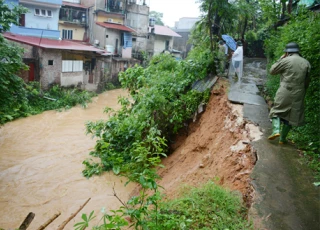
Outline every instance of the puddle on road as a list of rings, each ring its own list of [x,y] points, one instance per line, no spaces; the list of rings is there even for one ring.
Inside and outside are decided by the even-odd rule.
[[[89,198],[92,198],[82,211],[64,228],[73,229],[73,225],[81,220],[81,213],[90,213],[93,209],[97,215],[104,206],[106,210],[120,208],[120,202],[112,195],[114,186],[118,196],[126,201],[134,185],[128,185],[124,187],[125,178],[117,177],[111,173],[106,173],[101,176],[88,179],[84,178],[81,173],[83,169],[82,161],[89,157],[89,153],[93,148],[96,141],[85,135],[85,122],[107,118],[103,111],[106,106],[116,109],[121,107],[117,104],[119,95],[126,96],[127,92],[120,89],[106,92],[93,99],[86,110],[78,106],[64,112],[48,111],[38,115],[13,121],[0,128],[0,228],[9,229],[18,228],[29,212],[35,212],[35,218],[28,229],[36,229],[60,211],[61,215],[46,229],[55,229],[73,213]]]

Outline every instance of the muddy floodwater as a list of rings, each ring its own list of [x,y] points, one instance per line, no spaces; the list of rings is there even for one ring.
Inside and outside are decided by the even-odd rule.
[[[0,128],[0,228],[9,229],[18,228],[29,212],[35,213],[35,218],[28,229],[37,229],[58,212],[62,214],[46,228],[55,230],[64,221],[70,217],[88,198],[92,198],[81,212],[64,228],[73,230],[73,225],[81,220],[81,213],[89,213],[93,210],[99,215],[101,208],[114,209],[120,207],[119,201],[113,195],[113,185],[118,196],[126,201],[134,186],[130,184],[124,187],[125,178],[121,178],[109,173],[87,179],[82,176],[81,172],[84,167],[81,162],[90,157],[89,152],[94,148],[95,142],[90,136],[85,134],[85,122],[103,119],[107,119],[107,115],[102,112],[106,106],[116,109],[121,107],[117,104],[119,95],[126,96],[127,92],[120,89],[106,92],[93,99],[86,109],[75,107],[69,110],[61,112],[55,111],[48,111],[38,115],[20,119],[6,124]],[[96,222],[100,220],[96,217]]]

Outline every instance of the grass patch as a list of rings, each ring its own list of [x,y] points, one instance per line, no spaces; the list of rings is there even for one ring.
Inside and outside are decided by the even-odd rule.
[[[241,199],[241,197],[235,193],[227,190],[219,186],[212,182],[209,182],[198,188],[186,187],[183,189],[180,197],[171,201],[164,202],[160,204],[160,213],[158,219],[160,225],[160,229],[206,229],[210,230],[217,229],[253,229],[253,225],[247,219],[247,210]],[[165,227],[170,225],[170,228]]]

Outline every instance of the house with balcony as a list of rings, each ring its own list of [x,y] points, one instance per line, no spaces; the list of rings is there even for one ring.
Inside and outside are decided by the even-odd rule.
[[[19,76],[23,78],[25,82],[34,81],[40,81],[42,89],[46,89],[53,84],[57,84],[64,86],[78,85],[84,89],[96,91],[101,85],[103,74],[102,62],[104,50],[93,46],[88,43],[82,41],[86,30],[80,33],[79,39],[61,39],[60,36],[70,36],[69,30],[76,30],[70,33],[77,38],[77,31],[86,28],[87,23],[84,18],[88,14],[82,15],[88,11],[86,7],[69,2],[63,3],[61,1],[49,0],[27,0],[10,0],[9,3],[12,6],[19,4],[29,9],[27,13],[21,16],[19,26],[12,26],[10,32],[4,33],[4,37],[20,46],[25,50],[23,58],[24,63],[29,66],[29,70],[19,73]],[[59,12],[62,3],[65,11]],[[58,30],[61,25],[61,32]]]
[[[81,4],[88,7],[88,17],[89,25],[88,23],[89,39],[90,43],[96,47],[104,50],[103,58],[99,60],[102,62],[102,68],[106,77],[105,81],[114,83],[118,81],[118,73],[125,70],[127,68],[134,65],[140,61],[132,58],[132,34],[135,30],[125,24],[126,14],[127,0],[82,0]]]
[[[97,0],[93,13],[94,15],[94,21],[91,28],[92,34],[90,42],[105,49],[109,54],[124,58],[131,58],[132,54],[132,35],[133,29],[125,25],[125,20],[126,0]]]
[[[167,26],[154,25],[154,26],[149,27],[148,42],[147,47],[147,51],[150,57],[164,52],[167,51],[170,53],[173,51],[173,39],[176,37],[181,37],[181,36]],[[176,49],[175,52],[179,52]]]
[[[62,3],[59,15],[59,24],[58,28],[59,28],[61,40],[62,39],[76,40],[83,41],[89,41],[88,22],[88,18],[89,6],[86,6],[80,3],[80,0],[64,0]]]

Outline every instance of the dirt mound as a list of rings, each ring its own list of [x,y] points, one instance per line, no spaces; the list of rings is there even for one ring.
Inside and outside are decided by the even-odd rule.
[[[174,142],[171,147],[173,151],[168,157],[163,160],[165,168],[158,170],[162,180],[158,183],[165,188],[164,192],[169,198],[173,198],[177,196],[180,187],[186,184],[196,186],[205,183],[209,180],[215,181],[221,185],[232,190],[237,190],[241,192],[245,201],[250,204],[253,189],[250,184],[250,174],[256,161],[256,155],[249,143],[252,140],[260,137],[260,133],[257,127],[246,122],[242,116],[242,105],[235,105],[228,102],[227,96],[228,84],[227,80],[219,79],[212,91],[210,100],[206,107],[206,111],[200,116],[196,122],[189,124],[188,132],[182,132],[176,137]]]

